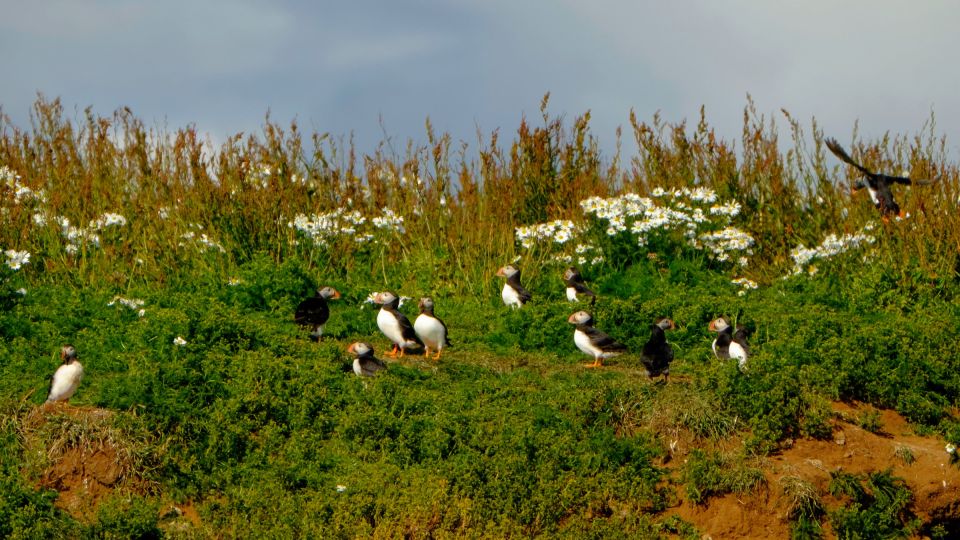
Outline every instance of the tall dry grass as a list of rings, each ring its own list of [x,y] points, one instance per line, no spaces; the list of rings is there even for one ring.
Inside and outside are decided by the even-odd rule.
[[[71,257],[63,251],[63,238],[31,220],[41,204],[12,204],[9,186],[1,186],[4,207],[0,246],[45,254],[33,260],[40,275],[69,275],[78,283],[90,280],[126,281],[133,267],[139,277],[162,281],[183,265],[204,265],[220,272],[260,251],[280,261],[295,254],[308,258],[322,271],[345,274],[407,261],[406,272],[433,271],[452,290],[483,292],[494,286],[490,274],[516,254],[514,227],[554,219],[584,219],[578,202],[588,196],[696,185],[713,188],[722,198],[736,199],[744,208],[736,223],[757,239],[757,255],[749,271],[761,280],[780,275],[789,263],[789,250],[799,244],[814,245],[827,233],[851,232],[879,216],[864,194],[851,198],[848,186],[855,172],[826,155],[823,129],[812,119],[810,131],[784,110],[788,140],[782,142],[778,124],[747,103],[740,142],[720,139],[702,111],[695,126],[666,122],[658,115],[644,122],[631,113],[629,123],[636,154],[624,166],[620,153],[604,157],[591,131],[589,111],[568,123],[550,114],[547,94],[536,120],[524,119],[508,140],[498,131],[478,135],[476,144],[457,143],[426,121],[426,144],[409,143],[400,151],[385,143],[368,155],[359,156],[352,142],[323,133],[303,134],[295,122],[283,126],[267,116],[260,134],[235,134],[215,149],[193,124],[173,131],[147,126],[125,107],[104,118],[88,110],[72,119],[59,100],[37,99],[28,127],[17,126],[0,116],[0,163],[20,175],[22,184],[47,195],[42,209],[50,216],[64,216],[81,225],[109,211],[127,216],[130,225],[119,238]],[[957,164],[948,160],[945,137],[938,135],[932,115],[921,132],[913,135],[886,135],[877,141],[843,141],[853,156],[869,168],[937,179],[936,185],[893,189],[911,219],[883,225],[881,260],[905,277],[917,274],[955,278],[960,244]],[[404,215],[406,232],[354,258],[355,245],[343,244],[327,254],[308,249],[288,223],[296,213],[321,213],[345,207],[373,216],[386,206]],[[226,251],[221,257],[193,257],[182,238],[191,231],[215,239]]]

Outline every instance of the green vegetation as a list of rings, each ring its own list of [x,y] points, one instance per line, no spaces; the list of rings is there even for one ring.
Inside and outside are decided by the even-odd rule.
[[[898,189],[896,196],[912,218],[883,224],[867,199],[847,196],[845,168],[826,168],[821,134],[814,124],[811,150],[799,125],[790,119],[794,147],[783,152],[774,125],[747,107],[741,144],[720,141],[702,118],[696,127],[630,120],[638,155],[627,165],[599,153],[585,114],[568,127],[548,114],[545,98],[542,123],[524,122],[506,145],[496,133],[478,143],[475,156],[427,125],[429,144],[360,157],[330,136],[266,123],[260,135],[230,137],[220,149],[205,145],[193,127],[170,133],[147,128],[128,111],[69,120],[58,101],[38,101],[29,131],[0,120],[0,515],[0,536],[17,538],[187,535],[274,537],[439,536],[696,537],[694,526],[662,512],[677,500],[666,466],[673,436],[683,430],[698,446],[678,473],[690,501],[762,487],[763,477],[751,461],[798,437],[830,438],[830,400],[858,400],[899,411],[918,427],[960,441],[960,368],[955,350],[960,319],[958,173],[933,131],[853,146],[854,155],[873,168],[938,178],[935,186]],[[455,344],[437,363],[410,355],[376,378],[360,380],[349,371],[348,343],[361,339],[386,352],[367,295],[383,289],[416,298],[431,294]],[[567,264],[578,265],[600,298],[592,309],[599,328],[639,352],[656,316],[670,316],[679,326],[668,335],[676,353],[669,384],[650,384],[633,353],[590,371],[574,346],[559,274]],[[40,488],[43,472],[61,456],[60,448],[109,443],[125,460],[124,479],[93,515],[74,516],[56,506],[57,492]],[[834,481],[850,505],[827,516],[843,538],[874,526],[880,535],[914,530],[903,485],[889,475]],[[75,345],[86,375],[71,405],[110,413],[90,419],[54,412],[35,422],[63,343]],[[707,322],[721,314],[753,330],[747,371],[713,358]],[[291,321],[295,305],[322,284],[342,292],[319,344]],[[819,535],[820,501],[807,484],[784,485],[800,537]],[[495,269],[516,257],[534,301],[512,312],[500,302]],[[203,528],[187,532],[167,526],[170,503],[194,503]],[[733,437],[744,440],[734,453],[715,453],[714,443]],[[858,419],[865,429],[880,430],[879,414]]]
[[[847,498],[848,504],[830,513],[830,521],[839,539],[864,538],[907,538],[920,527],[920,522],[911,516],[908,508],[913,496],[902,479],[895,477],[888,470],[871,473],[867,475],[855,475],[839,471],[831,474],[830,491],[832,495]]]

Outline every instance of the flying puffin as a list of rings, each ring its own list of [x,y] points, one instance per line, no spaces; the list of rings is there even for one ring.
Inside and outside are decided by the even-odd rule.
[[[520,270],[511,265],[507,265],[499,269],[495,275],[506,278],[506,282],[502,290],[501,294],[503,301],[506,305],[515,308],[519,308],[533,297],[520,283]]]
[[[745,326],[738,329],[740,341],[734,338],[734,329],[722,316],[710,322],[708,329],[718,333],[718,337],[714,340],[712,345],[713,351],[718,358],[723,360],[733,358],[738,359],[738,366],[741,371],[745,370],[748,356],[748,351],[745,346],[746,332]]]
[[[443,321],[433,315],[434,304],[431,298],[427,297],[422,297],[419,303],[420,313],[414,323],[414,330],[416,334],[424,344],[425,351],[424,356],[429,356],[431,348],[437,352],[433,360],[439,360],[444,347],[450,345],[447,332],[447,328]]]
[[[380,292],[373,295],[373,301],[381,306],[377,316],[377,323],[380,330],[393,344],[393,350],[389,353],[385,353],[390,357],[403,356],[404,349],[423,346],[423,342],[417,336],[413,327],[407,317],[398,310],[400,299],[391,292]]]
[[[373,347],[367,343],[363,342],[355,342],[348,347],[348,352],[356,356],[353,363],[353,370],[356,375],[369,377],[375,375],[377,371],[384,370],[387,368],[386,364],[381,360],[375,357]]]
[[[566,286],[566,296],[569,302],[574,302],[578,301],[578,294],[591,297],[591,306],[595,304],[596,298],[596,294],[586,287],[585,283],[581,275],[577,269],[573,267],[568,267],[563,275],[563,280]]]
[[[329,317],[329,308],[327,302],[328,300],[340,298],[340,294],[336,289],[326,286],[317,291],[315,296],[304,299],[297,307],[295,313],[294,318],[295,322],[301,325],[313,327],[310,336],[317,341],[322,337],[324,326]]]
[[[667,342],[665,332],[667,330],[675,328],[675,324],[670,318],[661,318],[651,325],[651,336],[644,346],[641,355],[641,361],[647,371],[648,377],[653,378],[663,374],[665,383],[669,375],[669,366],[674,358],[674,353],[671,345]]]
[[[609,336],[593,327],[593,318],[587,311],[578,311],[568,318],[569,323],[576,325],[576,329],[574,333],[574,343],[584,353],[594,357],[594,364],[586,364],[586,367],[600,367],[602,360],[626,352],[626,346],[618,342]]]
[[[61,355],[62,363],[55,372],[51,379],[50,390],[46,402],[67,402],[77,389],[81,380],[84,371],[83,367],[78,360],[75,348],[71,345],[64,345],[61,350]]]
[[[913,180],[907,177],[891,176],[872,172],[853,160],[838,143],[835,139],[827,138],[823,141],[835,156],[844,162],[856,168],[865,177],[855,183],[854,189],[860,189],[866,187],[873,203],[880,211],[883,218],[886,222],[891,214],[900,217],[904,216],[899,206],[895,201],[890,187],[890,183],[927,185],[933,183],[933,180],[921,179]]]

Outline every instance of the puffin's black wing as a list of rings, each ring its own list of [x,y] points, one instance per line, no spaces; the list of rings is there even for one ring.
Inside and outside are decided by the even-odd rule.
[[[532,294],[521,285],[519,282],[512,284],[512,286],[517,292],[520,299],[522,303],[526,303],[532,299]]]
[[[827,138],[823,140],[827,146],[836,157],[848,164],[854,167],[862,173],[871,177],[876,177],[877,175],[852,159],[839,144],[835,139]]]
[[[418,336],[417,336],[413,326],[407,317],[398,311],[394,311],[394,315],[398,322],[401,332],[402,337],[406,340],[414,341],[423,347],[423,343]]]
[[[596,294],[591,290],[581,281],[570,281],[569,286],[573,287],[577,294],[580,294],[588,296],[593,297],[594,302],[596,298]]]
[[[329,308],[326,301],[319,297],[311,297],[304,300],[297,306],[294,317],[295,322],[304,325],[310,324],[319,325],[325,324],[329,317]]]
[[[647,370],[649,375],[652,377],[658,376],[666,370],[674,358],[673,348],[669,344],[662,329],[654,325],[650,339],[645,344],[641,354],[641,362]]]
[[[747,339],[750,333],[751,333],[749,329],[744,326],[739,325],[733,335],[732,341],[738,343],[744,350],[749,356],[750,353],[749,346],[747,342]]]
[[[837,142],[837,141],[831,138],[823,140],[827,146],[839,159],[852,166],[871,179],[884,184],[896,183],[906,185],[916,184],[919,185],[928,185],[934,183],[934,180],[924,179],[912,179],[908,177],[888,175],[873,172],[853,160]]]
[[[452,346],[452,343],[450,342],[448,328],[446,324],[440,319],[434,316],[438,323],[443,327],[444,331],[445,346]]]
[[[928,185],[934,183],[936,180],[924,179],[912,179],[908,177],[893,176],[881,174],[876,174],[877,179],[888,184],[891,183],[897,183],[905,185]]]
[[[582,330],[589,337],[592,344],[605,352],[626,351],[626,346],[619,342],[603,332],[591,326],[592,327],[586,327]]]

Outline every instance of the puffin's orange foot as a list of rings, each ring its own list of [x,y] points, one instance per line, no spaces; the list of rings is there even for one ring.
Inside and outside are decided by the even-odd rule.
[[[399,349],[395,344],[392,350],[392,351],[385,353],[385,355],[390,357],[392,358],[396,358]]]
[[[436,355],[432,359],[438,362],[441,356],[441,351],[437,351]]]
[[[590,368],[595,368],[602,367],[601,363],[598,361],[596,361],[592,364],[584,364],[585,367]]]
[[[430,354],[429,347],[424,347],[424,356],[425,358],[429,358],[429,352]]]

